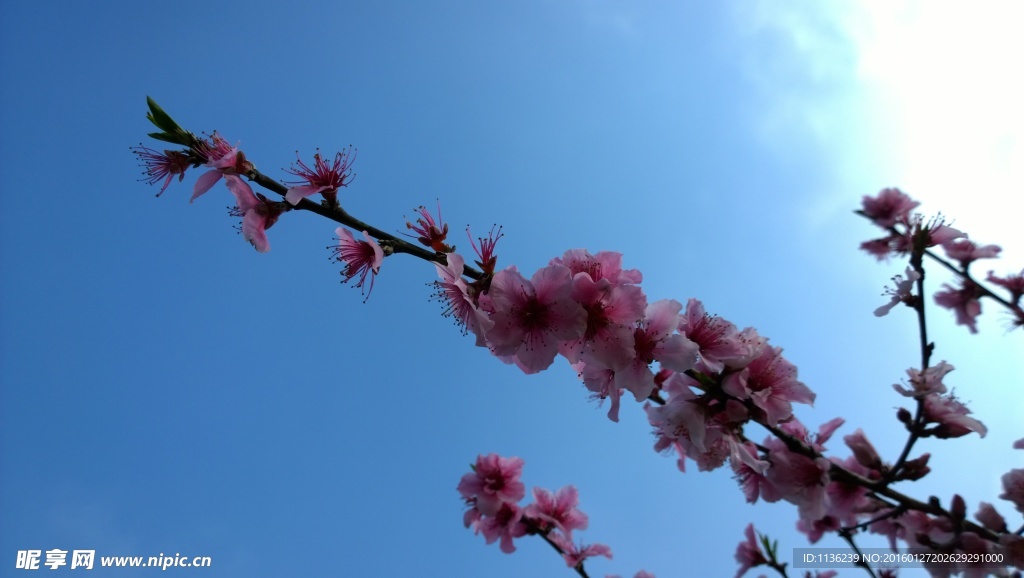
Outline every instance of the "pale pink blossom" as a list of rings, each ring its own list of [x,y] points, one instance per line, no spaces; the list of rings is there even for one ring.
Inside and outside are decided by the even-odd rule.
[[[958,239],[967,237],[967,235],[961,231],[944,224],[941,218],[939,218],[921,228],[927,232],[928,240],[925,246],[930,247],[938,245],[947,245]]]
[[[681,372],[691,369],[696,362],[698,346],[683,335],[674,332],[679,325],[679,315],[682,305],[675,300],[661,300],[647,306],[643,320],[638,323],[634,331],[634,348],[635,354],[631,362],[615,373],[615,383],[617,387],[628,390],[633,393],[638,402],[646,398],[655,390],[654,374],[649,365],[656,360],[665,368]]]
[[[907,370],[911,387],[908,389],[899,384],[893,384],[893,388],[903,396],[917,398],[936,393],[945,393],[947,389],[943,382],[944,376],[955,368],[943,360],[938,365],[927,368],[924,372],[913,368]]]
[[[771,464],[765,475],[765,481],[761,488],[761,497],[768,502],[773,502],[783,499],[797,506],[800,518],[809,521],[819,520],[827,514],[829,507],[826,488],[830,482],[831,462],[823,457],[812,458],[790,451],[781,439],[768,437],[762,445],[768,452],[768,460]],[[820,453],[825,452],[824,444],[843,421],[839,418],[828,421],[820,427],[816,436],[809,435],[805,427],[794,419],[779,426],[783,431],[806,443]]]
[[[883,467],[882,461],[876,450],[863,433],[862,429],[858,428],[853,434],[848,435],[843,438],[844,443],[852,450],[854,457],[859,464],[871,471],[876,473],[880,473]]]
[[[639,284],[642,280],[642,273],[636,269],[625,270],[621,268],[622,254],[616,252],[602,251],[593,256],[584,249],[570,249],[561,257],[553,258],[549,264],[554,265],[563,265],[569,268],[574,277],[580,273],[586,273],[595,283],[606,278],[612,285],[629,284]]]
[[[970,410],[952,395],[929,394],[925,396],[923,409],[926,423],[936,425],[925,430],[926,434],[941,438],[954,438],[966,435],[973,431],[985,438],[988,429],[979,421],[968,416]]]
[[[998,497],[1012,502],[1019,512],[1024,513],[1024,469],[1012,469],[1001,477],[1004,492]]]
[[[484,535],[486,544],[490,544],[500,539],[500,550],[508,555],[516,550],[513,539],[526,535],[527,527],[522,521],[522,511],[517,505],[502,502],[493,516],[484,516],[477,520],[474,526],[475,531]]]
[[[570,297],[572,282],[567,267],[554,265],[539,269],[528,282],[514,266],[498,272],[491,282],[485,306],[495,324],[488,332],[487,338],[493,353],[499,356],[514,356],[525,373],[536,373],[549,367],[554,361],[560,342],[574,339],[583,334],[586,326],[586,311]]]
[[[226,185],[236,199],[236,208],[232,210],[232,214],[243,218],[241,229],[244,239],[249,242],[260,252],[266,252],[270,250],[270,245],[266,232],[278,219],[285,209],[280,203],[268,201],[263,195],[255,194],[247,183],[234,173],[224,175]]]
[[[890,295],[891,299],[889,303],[877,308],[874,312],[875,316],[881,317],[887,314],[892,308],[901,303],[909,305],[913,305],[915,301],[915,297],[912,293],[914,283],[921,278],[920,274],[909,265],[906,269],[906,280],[900,274],[893,277],[894,288],[887,288],[885,294]]]
[[[583,545],[583,544],[576,545],[568,538],[559,534],[552,534],[548,538],[559,547],[563,552],[563,558],[566,562],[567,566],[571,568],[579,568],[587,558],[598,556],[603,556],[611,560],[612,556],[611,548],[606,545],[602,544]]]
[[[434,263],[441,281],[436,282],[438,289],[437,296],[448,304],[443,313],[445,317],[453,317],[458,325],[462,327],[463,333],[472,332],[476,338],[476,346],[486,346],[485,336],[487,332],[494,324],[483,310],[479,308],[470,295],[468,283],[461,277],[464,267],[463,257],[455,253],[446,254],[447,265]]]
[[[337,204],[337,194],[339,189],[348,185],[352,179],[351,165],[355,158],[355,150],[350,148],[337,153],[331,163],[326,162],[319,152],[315,153],[313,167],[308,167],[299,157],[294,167],[286,170],[304,180],[290,183],[294,185],[286,191],[285,200],[295,206],[304,198],[319,193],[333,206]]]
[[[562,532],[567,539],[571,540],[573,530],[587,528],[588,518],[586,514],[577,509],[578,503],[578,496],[577,489],[570,485],[562,488],[554,494],[546,489],[534,487],[533,491],[535,502],[526,507],[524,515],[534,520],[537,525],[543,530],[554,528]]]
[[[692,297],[687,304],[685,314],[681,316],[677,330],[699,346],[700,368],[713,374],[722,371],[726,361],[746,355],[749,351],[734,324],[716,316],[712,317],[706,313],[702,303]]]
[[[596,399],[602,402],[606,399],[610,399],[610,406],[607,415],[611,421],[618,422],[622,390],[614,385],[614,371],[601,365],[587,364],[581,361],[571,365],[577,372],[578,376],[588,390],[592,392],[592,399]]]
[[[252,164],[246,160],[244,153],[214,132],[209,140],[202,140],[193,148],[193,152],[201,159],[205,160],[205,166],[213,169],[203,174],[197,179],[190,202],[209,191],[223,176],[234,174],[243,174],[252,169]]]
[[[757,449],[752,442],[747,441],[742,444],[732,441],[733,451],[730,457],[730,463],[736,479],[745,498],[748,503],[756,503],[761,493],[761,488],[766,482],[765,475],[771,463],[757,457]]]
[[[634,357],[634,328],[638,320],[642,318],[647,301],[638,285],[614,285],[607,279],[593,280],[588,273],[576,273],[573,278],[571,296],[586,312],[586,327],[581,337],[561,343],[559,350],[572,364],[582,360],[591,364],[596,363],[613,370],[623,369]]]
[[[812,404],[816,395],[804,384],[797,379],[797,368],[781,356],[782,348],[766,346],[761,349],[761,354],[740,371],[728,374],[723,381],[723,391],[741,400],[751,400],[753,404],[764,412],[766,424],[775,425],[793,415],[791,402]]]
[[[368,274],[370,277],[370,285],[366,295],[367,299],[372,291],[374,280],[380,269],[384,256],[382,248],[367,232],[363,231],[364,240],[357,241],[350,230],[340,226],[335,230],[339,238],[338,246],[333,249],[335,260],[345,264],[341,274],[346,278],[341,282],[345,283],[355,277],[360,278],[355,286],[363,290]]]

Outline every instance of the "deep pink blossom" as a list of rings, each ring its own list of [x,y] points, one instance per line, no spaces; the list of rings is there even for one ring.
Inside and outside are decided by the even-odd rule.
[[[495,252],[496,244],[503,236],[500,227],[495,226],[489,231],[487,239],[482,237],[478,238],[479,244],[473,240],[467,226],[466,232],[471,244],[479,259],[475,262],[481,269],[485,277],[493,274],[496,266],[497,258]]]
[[[524,462],[518,457],[505,458],[492,453],[485,456],[478,456],[473,472],[463,475],[457,489],[465,499],[475,499],[475,506],[484,516],[495,516],[502,504],[516,505],[525,495],[525,487],[520,479]]]
[[[445,242],[448,231],[448,225],[442,221],[440,206],[438,201],[438,218],[436,222],[424,206],[420,206],[417,210],[422,217],[416,220],[416,225],[406,221],[406,227],[411,230],[417,233],[418,237],[414,237],[423,245],[431,248],[436,252],[441,253],[450,253],[454,251],[454,247],[449,246]]]
[[[270,250],[270,246],[266,232],[278,219],[285,209],[280,203],[268,201],[263,195],[255,194],[247,183],[236,174],[226,174],[225,181],[228,189],[236,197],[236,208],[232,211],[233,215],[242,217],[243,221],[241,228],[244,239],[249,242],[260,252],[266,252]]]
[[[144,181],[151,185],[163,180],[161,188],[156,196],[160,196],[170,184],[176,174],[179,181],[183,180],[186,170],[192,165],[188,155],[181,151],[166,150],[162,153],[141,145],[132,149],[144,167],[146,177]]]
[[[586,326],[586,311],[570,297],[572,282],[567,267],[554,265],[539,269],[528,282],[514,266],[498,272],[491,282],[484,307],[491,312],[490,318],[495,323],[487,335],[493,354],[500,356],[514,356],[525,373],[535,373],[546,369],[553,363],[560,342],[574,339],[583,334]]]
[[[345,283],[358,276],[359,280],[355,286],[363,290],[368,274],[370,276],[370,285],[366,295],[367,299],[372,291],[375,277],[378,273],[384,257],[383,250],[377,242],[371,238],[367,231],[363,231],[364,241],[357,241],[347,228],[339,227],[335,230],[339,238],[339,245],[333,249],[335,260],[345,264],[341,274],[346,278],[341,282]]]
[[[587,528],[588,518],[586,514],[577,509],[578,503],[578,496],[577,489],[570,485],[562,488],[554,494],[545,489],[535,487],[533,491],[535,503],[526,507],[524,515],[534,520],[541,529],[545,530],[554,528],[562,532],[567,539],[571,540],[573,530]]]
[[[290,183],[296,185],[288,189],[285,196],[286,201],[293,205],[297,205],[301,199],[319,193],[333,206],[337,204],[337,194],[339,189],[348,185],[352,179],[351,165],[355,158],[355,150],[350,148],[337,153],[332,163],[325,161],[319,152],[315,153],[313,167],[308,167],[299,157],[295,166],[286,170],[304,180]]]
[[[918,202],[913,200],[896,188],[885,188],[875,197],[864,196],[862,200],[862,213],[880,227],[887,228],[891,227],[898,223],[907,223],[911,210],[918,206]]]

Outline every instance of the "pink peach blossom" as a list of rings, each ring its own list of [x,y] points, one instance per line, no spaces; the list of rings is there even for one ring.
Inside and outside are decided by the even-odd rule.
[[[236,197],[236,208],[232,211],[233,215],[242,217],[243,221],[241,228],[244,239],[249,242],[260,252],[266,252],[270,250],[270,246],[266,232],[278,219],[284,210],[280,203],[271,202],[262,195],[255,194],[247,183],[235,174],[225,174],[224,178],[228,189]]]
[[[560,342],[574,339],[583,334],[586,326],[586,311],[570,297],[572,282],[567,267],[554,265],[539,269],[528,282],[514,266],[497,273],[491,282],[485,306],[491,311],[490,319],[495,323],[486,336],[493,352],[497,356],[515,356],[525,373],[535,373],[548,368],[554,361]]]
[[[380,269],[384,256],[382,248],[367,232],[363,231],[364,241],[356,241],[351,231],[343,227],[337,227],[336,232],[339,238],[338,246],[333,249],[335,260],[345,265],[342,274],[345,278],[342,282],[347,282],[356,276],[360,279],[354,286],[363,289],[368,275],[370,275],[370,284],[369,289],[366,293],[366,299],[372,291],[374,280]]]
[[[554,494],[546,489],[534,487],[533,491],[535,503],[526,507],[524,515],[535,520],[542,529],[555,528],[563,533],[567,539],[571,540],[573,530],[587,528],[588,522],[588,516],[577,509],[578,503],[577,489],[570,485],[562,488]]]
[[[518,457],[505,458],[492,453],[485,456],[479,455],[472,472],[463,475],[457,489],[465,499],[475,499],[475,506],[484,516],[495,516],[502,504],[516,505],[525,496],[525,487],[520,479],[524,462]]]
[[[679,325],[679,311],[683,308],[679,302],[672,300],[661,300],[647,306],[643,320],[638,323],[634,332],[634,357],[631,363],[615,373],[615,383],[617,387],[628,390],[633,393],[637,401],[641,401],[649,396],[655,389],[654,374],[649,365],[656,360],[665,368],[681,372],[691,369],[697,361],[698,346],[683,335],[674,332]]]
[[[332,205],[337,204],[337,194],[339,189],[348,185],[352,179],[351,165],[355,158],[355,150],[350,148],[337,153],[332,163],[325,161],[319,152],[315,153],[313,167],[308,167],[299,157],[294,167],[286,170],[304,180],[290,183],[295,185],[286,191],[285,200],[293,205],[297,205],[301,199],[319,193]]]
[[[862,200],[862,213],[880,227],[887,228],[891,227],[898,223],[906,223],[912,209],[918,206],[918,202],[913,200],[896,188],[885,188],[875,197],[864,196]]]

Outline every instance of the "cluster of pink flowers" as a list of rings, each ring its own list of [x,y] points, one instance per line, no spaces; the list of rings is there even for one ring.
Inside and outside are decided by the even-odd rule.
[[[511,553],[517,550],[512,540],[528,535],[540,535],[559,551],[569,567],[580,569],[587,558],[598,556],[612,558],[611,548],[602,544],[585,545],[574,542],[573,531],[587,529],[588,516],[578,509],[577,489],[571,485],[554,492],[538,487],[533,488],[534,503],[524,506],[518,504],[525,497],[525,487],[521,479],[524,461],[516,457],[507,458],[492,454],[478,456],[471,472],[464,475],[457,488],[468,507],[464,515],[465,526],[484,536],[487,545],[498,541],[503,552]],[[641,571],[634,578],[655,578],[652,574]]]
[[[859,213],[887,232],[886,236],[861,243],[861,248],[881,261],[893,256],[917,255],[918,260],[927,248],[941,246],[950,260],[957,263],[961,274],[959,286],[943,285],[944,289],[933,296],[937,304],[954,312],[958,324],[967,326],[972,333],[977,333],[976,319],[981,313],[981,297],[995,297],[969,276],[969,267],[975,260],[997,258],[1002,249],[996,245],[979,245],[969,239],[966,233],[945,225],[941,217],[926,222],[920,214],[910,212],[920,204],[896,188],[885,188],[876,197],[864,196]],[[1024,326],[1024,310],[1019,306],[1024,289],[1024,269],[1020,272],[1001,277],[989,270],[987,280],[1010,291],[1010,299],[1004,302],[1015,315],[1014,326]],[[913,306],[914,302],[908,298],[912,283],[921,278],[920,271],[907,268],[907,279],[895,278],[896,289],[888,292],[893,296],[893,302],[876,310],[876,315],[883,315],[900,302]]]
[[[222,179],[235,199],[235,206],[229,210],[229,214],[242,220],[240,230],[244,239],[260,252],[270,251],[270,245],[266,231],[275,224],[282,214],[307,197],[320,193],[328,207],[338,207],[337,196],[339,189],[348,185],[352,179],[351,165],[355,157],[354,149],[347,149],[336,154],[332,162],[327,162],[317,151],[312,168],[299,159],[289,172],[301,178],[285,191],[285,202],[270,201],[264,195],[254,192],[251,187],[241,176],[254,171],[254,167],[241,150],[215,132],[207,138],[191,138],[188,148],[161,152],[142,146],[132,148],[144,168],[144,181],[150,184],[163,183],[157,197],[164,192],[175,176],[181,181],[190,167],[204,166],[210,169],[196,180],[190,202],[207,193]],[[370,274],[370,291],[383,259],[382,247],[363,230],[365,241],[356,241],[349,229],[337,228],[339,242],[333,249],[337,261],[343,264],[343,282],[358,277],[357,287],[363,289]]]
[[[680,472],[691,459],[701,472],[729,466],[748,503],[786,501],[797,507],[797,527],[813,544],[832,531],[850,540],[860,530],[885,536],[895,551],[898,542],[932,551],[1001,555],[1007,564],[1024,569],[1024,528],[1013,532],[993,505],[982,502],[972,521],[967,520],[965,500],[956,494],[945,509],[934,498],[926,505],[889,489],[893,482],[918,480],[929,473],[929,453],[909,457],[916,439],[953,438],[988,430],[943,383],[954,367],[945,361],[930,364],[931,347],[922,336],[923,367],[907,369],[907,381],[892,387],[915,408],[899,408],[895,415],[910,435],[902,455],[895,463],[885,463],[861,429],[843,437],[849,457],[826,456],[828,442],[845,421],[836,417],[812,432],[794,416],[792,403],[813,404],[816,395],[797,378],[797,367],[753,328],[738,329],[733,322],[708,314],[698,299],[648,301],[640,286],[642,273],[622,267],[622,254],[571,249],[528,277],[512,265],[498,271],[496,245],[502,234],[500,227],[471,242],[479,271],[472,270],[449,243],[439,207],[436,219],[422,206],[406,227],[432,254],[379,231],[357,238],[349,228],[337,227],[338,242],[332,249],[346,283],[353,278],[368,297],[385,256],[399,250],[433,260],[438,276],[435,296],[444,302],[444,311],[496,357],[530,375],[548,369],[562,356],[594,399],[609,401],[608,418],[617,422],[625,393],[643,405],[655,438],[654,450],[675,455]],[[210,169],[196,180],[192,201],[223,180],[237,203],[230,213],[242,219],[241,232],[261,253],[270,249],[265,231],[292,207],[331,211],[330,217],[357,230],[366,227],[342,211],[337,192],[351,181],[352,150],[340,151],[330,163],[317,153],[311,166],[299,161],[289,172],[301,178],[287,188],[260,175],[241,151],[216,133],[201,139],[182,129],[150,99],[150,120],[164,131],[154,137],[186,148],[161,152],[140,146],[135,149],[149,184],[162,183],[159,195],[192,166]],[[954,311],[958,322],[976,333],[982,298],[994,299],[1012,313],[1014,325],[1024,327],[1024,271],[999,277],[991,270],[985,280],[1010,294],[1002,298],[969,274],[973,261],[998,257],[999,246],[975,244],[963,232],[912,212],[919,204],[898,189],[889,188],[863,200],[860,213],[886,233],[861,247],[879,260],[908,255],[911,264],[886,293],[890,300],[874,311],[881,317],[902,303],[923,315],[923,258],[940,245],[959,285],[946,285],[934,296],[936,304]],[[479,457],[457,487],[468,507],[463,523],[508,554],[515,551],[514,540],[529,535],[542,536],[581,576],[586,558],[612,555],[608,546],[576,544],[572,534],[588,526],[573,485],[554,492],[535,487],[534,503],[523,506],[522,459],[489,455]],[[764,564],[785,573],[766,537],[758,544],[752,524],[736,552],[740,575]],[[1002,476],[1003,498],[1024,514],[1024,469],[1013,469]],[[977,565],[927,567],[935,576],[988,574]],[[243,176],[279,192],[286,201],[274,202],[254,192]],[[744,430],[752,421],[770,433],[758,444]],[[319,207],[303,199],[318,194],[324,198]],[[832,578],[832,571],[812,574],[818,578]],[[894,570],[881,569],[879,576],[895,576]],[[654,578],[642,570],[634,578]],[[1024,438],[1013,445],[1024,449]]]

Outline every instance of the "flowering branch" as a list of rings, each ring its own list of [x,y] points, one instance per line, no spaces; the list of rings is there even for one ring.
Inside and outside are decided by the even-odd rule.
[[[148,119],[162,131],[151,136],[186,148],[160,152],[141,146],[135,149],[150,184],[163,183],[159,196],[177,175],[180,182],[188,168],[207,167],[193,188],[193,201],[222,180],[235,198],[244,236],[259,252],[270,250],[266,232],[282,215],[294,209],[311,211],[340,224],[334,255],[344,266],[345,281],[358,277],[357,287],[372,285],[385,257],[401,251],[435,264],[437,297],[446,303],[445,311],[493,355],[531,375],[549,368],[558,356],[566,358],[594,399],[610,400],[608,418],[617,422],[622,398],[630,393],[643,406],[656,437],[655,450],[677,453],[681,472],[689,458],[703,471],[729,464],[749,502],[786,500],[798,508],[798,527],[813,544],[828,532],[837,532],[855,549],[854,533],[862,529],[887,536],[894,551],[898,540],[935,551],[995,553],[1017,567],[1024,567],[1024,528],[1013,534],[992,506],[983,503],[975,517],[981,525],[967,520],[964,500],[955,494],[947,510],[935,497],[923,503],[891,488],[895,482],[917,480],[929,473],[927,453],[910,460],[913,445],[922,437],[952,438],[987,430],[941,383],[953,367],[944,361],[933,366],[925,321],[923,255],[930,255],[962,278],[962,287],[935,294],[937,304],[955,310],[957,321],[974,331],[982,295],[994,298],[1017,316],[1016,326],[1024,326],[1020,300],[1024,290],[1024,272],[999,278],[990,272],[987,280],[1010,291],[1011,299],[1002,299],[973,280],[966,270],[975,259],[996,257],[999,247],[975,245],[960,231],[909,213],[918,204],[895,189],[884,189],[876,198],[865,197],[860,213],[889,234],[861,246],[878,258],[910,254],[906,280],[897,275],[890,302],[874,312],[882,316],[901,302],[917,311],[921,348],[921,368],[907,370],[910,386],[893,385],[897,392],[916,401],[915,414],[901,407],[896,416],[908,428],[908,439],[895,464],[886,466],[860,429],[842,439],[854,455],[844,459],[826,456],[825,445],[844,420],[836,417],[812,433],[794,416],[792,403],[812,404],[816,394],[797,378],[797,368],[752,327],[740,330],[729,321],[708,315],[698,299],[649,302],[640,287],[641,272],[622,268],[621,254],[570,249],[528,278],[513,265],[497,272],[495,246],[502,235],[500,227],[471,243],[479,269],[471,268],[446,240],[449,227],[421,206],[416,224],[406,223],[424,249],[354,218],[343,208],[337,194],[351,181],[351,153],[339,152],[330,164],[316,153],[312,167],[300,161],[290,172],[302,179],[289,187],[260,173],[240,150],[215,133],[202,139],[183,129],[150,99]],[[523,461],[491,454],[480,458],[457,487],[468,507],[463,523],[508,553],[515,550],[513,540],[529,534],[542,536],[581,577],[585,558],[612,555],[607,545],[576,546],[571,532],[587,527],[587,517],[577,509],[576,490],[570,485],[555,494],[535,487],[535,505],[518,506],[526,491],[519,478]],[[769,565],[785,577],[785,564],[776,561],[776,548],[762,535],[763,555],[749,526],[747,542],[736,552],[742,573],[755,565]],[[1004,498],[1024,513],[1024,468],[1003,475]],[[745,424],[760,424],[772,435],[758,445],[745,435]],[[286,199],[276,203],[253,191],[243,177]],[[929,248],[941,244],[960,269],[932,254]],[[324,198],[319,204],[307,199],[318,193]]]

